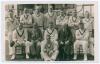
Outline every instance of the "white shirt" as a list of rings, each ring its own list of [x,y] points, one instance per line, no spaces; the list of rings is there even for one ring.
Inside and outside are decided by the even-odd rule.
[[[29,14],[25,14],[24,12],[24,14],[20,16],[20,22],[24,24],[32,24],[32,16]]]
[[[88,40],[89,36],[89,30],[88,32],[85,28],[84,30],[79,29],[77,30],[76,31],[76,40]]]
[[[56,25],[62,25],[67,24],[68,19],[67,16],[58,16],[56,20]]]
[[[15,41],[17,41],[21,42],[28,39],[26,38],[28,37],[27,34],[28,36],[27,32],[28,31],[24,29],[20,30],[17,28],[17,30],[14,30],[13,33],[13,38],[12,36],[13,41],[17,42]]]
[[[80,21],[79,19],[71,16],[69,18],[68,24],[70,27],[77,26],[79,25]]]
[[[50,35],[51,41],[56,41],[58,38],[58,34],[56,29],[50,30],[52,29],[47,28],[49,29],[45,30],[44,35],[44,39],[45,41],[47,39],[47,35]]]
[[[85,18],[84,17],[83,21],[85,29],[89,30],[90,32],[93,28],[93,21],[90,17],[89,19]]]
[[[43,26],[44,20],[44,15],[41,13],[37,14],[35,13],[33,14],[32,15],[33,21],[37,23],[39,27],[40,26]]]

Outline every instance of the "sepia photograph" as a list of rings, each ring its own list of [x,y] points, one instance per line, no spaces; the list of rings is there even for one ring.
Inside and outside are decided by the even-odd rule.
[[[8,61],[93,61],[95,60],[95,56],[94,49],[96,43],[94,43],[95,41],[95,26],[94,28],[95,20],[95,4],[87,3],[89,4],[84,3],[80,4],[81,3],[71,4],[67,3],[63,4],[47,4],[31,4],[23,4],[19,3],[21,4],[5,4],[4,8],[5,14],[5,54],[5,60]]]

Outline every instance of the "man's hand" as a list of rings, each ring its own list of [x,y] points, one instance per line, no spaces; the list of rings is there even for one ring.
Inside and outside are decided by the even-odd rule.
[[[16,41],[15,46],[19,46],[21,44],[17,42]]]
[[[59,43],[64,44],[62,41]]]
[[[69,40],[68,40],[64,43],[67,44],[69,43]]]

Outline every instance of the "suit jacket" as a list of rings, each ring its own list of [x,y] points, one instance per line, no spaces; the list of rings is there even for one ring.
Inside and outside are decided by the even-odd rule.
[[[31,39],[35,41],[36,40],[37,40],[41,41],[42,39],[42,33],[40,29],[33,29],[31,33]]]
[[[70,44],[72,44],[73,38],[72,33],[70,27],[66,26],[66,27],[60,30],[58,34],[58,38],[59,42],[63,41],[61,42],[69,41]]]

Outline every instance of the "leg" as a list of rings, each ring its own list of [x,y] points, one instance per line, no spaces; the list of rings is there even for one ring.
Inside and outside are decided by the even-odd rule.
[[[40,47],[41,43],[40,45],[41,42],[37,42],[36,47],[36,54],[37,58],[41,58],[40,57],[41,45]]]
[[[45,61],[50,61],[50,59],[46,52],[43,52],[42,50],[41,54],[41,58]]]
[[[11,60],[15,59],[15,48],[17,44],[18,43],[12,42],[14,44],[11,48],[10,46],[10,50],[12,57],[11,55]]]
[[[59,53],[58,57],[59,55],[59,60],[62,60],[63,58],[64,51],[63,48],[64,45],[59,45]]]
[[[15,47],[14,46],[10,48],[10,52],[11,50],[12,52],[11,56],[12,54],[11,59],[11,60],[15,59]]]
[[[77,52],[79,47],[79,43],[81,42],[77,41],[74,43],[74,58],[72,59],[76,60],[77,58]]]
[[[59,52],[58,51],[57,49],[52,55],[51,58],[51,60],[55,61],[57,57]]]
[[[87,41],[83,41],[83,46],[82,44],[83,48],[84,58],[84,60],[87,60],[87,55],[88,43]]]
[[[28,55],[30,52],[30,46],[33,44],[31,42],[27,41],[25,43],[25,48],[26,46],[25,50],[26,54],[26,59],[29,59],[29,55]]]
[[[65,57],[66,55],[65,59],[70,60],[71,52],[71,45],[66,45],[65,52]]]
[[[10,32],[8,33],[8,37],[9,41],[8,39],[9,47],[9,55],[12,55],[13,54],[12,47],[11,48],[10,44],[12,41],[12,32]]]

